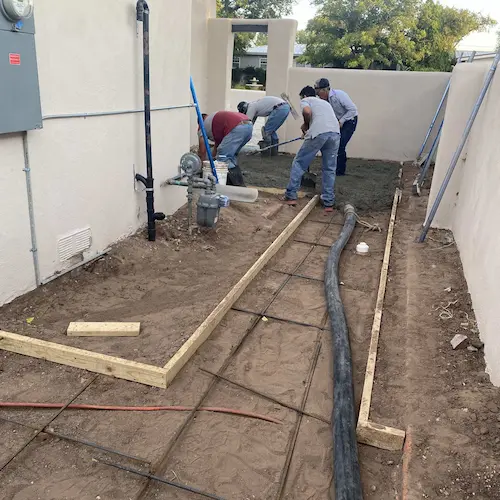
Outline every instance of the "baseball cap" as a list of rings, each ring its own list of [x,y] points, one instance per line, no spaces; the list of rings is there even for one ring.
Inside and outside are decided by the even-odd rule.
[[[328,88],[330,87],[330,83],[328,79],[324,78],[323,78],[316,80],[314,88],[317,89],[323,89]]]
[[[248,110],[248,102],[244,101],[242,101],[238,104],[237,108],[239,113],[246,114],[246,113]]]

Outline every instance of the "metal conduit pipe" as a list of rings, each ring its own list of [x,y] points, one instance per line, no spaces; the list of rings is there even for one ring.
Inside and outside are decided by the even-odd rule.
[[[35,282],[37,287],[41,284],[39,260],[38,254],[35,219],[34,210],[34,206],[32,190],[31,171],[29,155],[28,138],[28,132],[23,132],[23,139],[24,169],[26,179],[26,183],[28,207],[28,211],[30,224],[31,246],[30,252],[32,253],[35,278]]]
[[[131,109],[127,110],[106,111],[98,112],[85,112],[64,114],[60,114],[46,115],[41,118],[45,121],[48,120],[62,119],[77,118],[82,118],[97,117],[118,115],[133,114],[144,113],[144,109]],[[178,105],[155,107],[151,108],[151,111],[155,111],[174,110],[178,109],[191,108],[196,106],[193,104],[185,104],[183,105]]]
[[[353,205],[347,204],[344,209],[344,225],[339,237],[331,248],[325,270],[325,291],[332,332],[334,397],[332,417],[334,448],[334,476],[332,497],[338,500],[362,500],[362,492],[356,433],[356,420],[354,398],[352,360],[348,331],[343,304],[340,298],[338,268],[341,254],[351,235],[356,224],[356,214]]]
[[[165,219],[165,214],[161,213],[155,213],[154,206],[154,185],[152,159],[151,128],[151,108],[150,85],[150,51],[149,20],[150,12],[148,4],[145,0],[138,0],[136,7],[137,21],[142,21],[143,29],[143,59],[144,93],[145,142],[146,144],[146,162],[147,176],[145,177],[140,174],[136,174],[136,180],[142,183],[146,189],[147,218],[148,234],[148,241],[155,241],[156,237],[156,221]]]

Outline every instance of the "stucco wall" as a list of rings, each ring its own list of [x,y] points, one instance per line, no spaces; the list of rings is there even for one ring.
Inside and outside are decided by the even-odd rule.
[[[477,118],[465,149],[455,171],[435,220],[435,227],[447,228],[453,231],[460,253],[482,340],[485,344],[485,354],[487,369],[493,383],[500,386],[500,288],[498,284],[500,277],[500,232],[497,212],[500,204],[500,90],[500,74],[497,73]],[[483,61],[472,65],[461,64],[454,70],[441,142],[439,148],[429,203],[431,207],[454,152],[460,140],[467,120],[478,96],[491,61]]]
[[[299,92],[305,85],[313,85],[316,80],[322,77],[328,78],[333,88],[341,89],[347,92],[358,107],[359,121],[357,130],[348,148],[349,156],[362,158],[401,161],[414,160],[436,110],[450,76],[446,73],[404,72],[300,68],[291,68],[289,72],[288,87],[290,97],[294,105],[299,109]],[[285,139],[291,139],[300,135],[300,121],[288,120]],[[292,144],[287,151],[295,153],[300,145]]]
[[[211,73],[213,69],[210,60],[211,55],[208,40],[208,19],[216,17],[216,0],[192,0],[191,43],[191,72],[200,106],[202,110],[208,109],[209,95],[209,82]],[[191,113],[191,144],[197,144],[197,118],[194,109]]]
[[[31,252],[30,229],[28,217],[28,210],[22,145],[22,139],[20,135],[0,135],[0,213],[1,217],[0,230],[0,304],[7,302],[19,295],[34,288],[35,280]]]
[[[34,206],[42,280],[67,267],[68,263],[60,263],[57,251],[58,238],[76,230],[91,227],[93,244],[84,257],[95,255],[117,240],[137,230],[145,221],[145,192],[134,180],[135,172],[145,174],[144,127],[142,113],[112,116],[68,119],[45,120],[43,130],[28,133],[32,173]],[[143,107],[142,78],[142,45],[141,26],[136,36],[135,0],[87,0],[83,2],[61,2],[57,0],[44,0],[36,5],[37,48],[43,115],[138,109]],[[208,86],[207,69],[202,64],[207,47],[206,35],[201,27],[208,23],[202,18],[213,10],[213,0],[197,0],[178,2],[173,16],[171,2],[149,0],[151,11],[151,91],[152,107],[190,104],[189,75],[194,71],[202,100],[206,103]],[[4,303],[34,287],[34,282],[21,134],[0,136],[0,207],[2,218],[0,233],[0,303]],[[179,187],[159,187],[162,180],[176,173],[180,155],[189,150],[193,108],[153,112],[152,120],[156,210],[171,214],[185,201],[185,191]],[[196,8],[196,35],[191,30],[192,1]]]

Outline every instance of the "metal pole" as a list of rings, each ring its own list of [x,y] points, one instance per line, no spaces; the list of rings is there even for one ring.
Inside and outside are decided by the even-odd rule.
[[[473,125],[482,104],[485,96],[491,83],[500,60],[500,52],[498,52],[489,70],[479,96],[475,104],[467,123],[460,142],[455,152],[440,188],[418,240],[420,243],[424,242],[429,229],[435,216],[458,161],[468,138]]]
[[[301,136],[291,140],[286,141],[281,143],[268,146],[259,150],[258,151],[258,152],[262,152],[268,150],[272,148],[276,148],[280,146],[284,145],[301,140],[305,139]]]
[[[418,180],[418,184],[420,187],[422,186],[426,176],[431,163],[433,157],[438,145],[443,128],[444,120],[442,120],[440,124],[438,132],[434,140],[426,160],[421,172]]]
[[[430,125],[424,140],[419,151],[417,158],[420,159],[429,139],[436,121],[441,111],[449,91],[451,83],[451,76],[444,91],[444,92],[437,109],[433,118]]]
[[[33,258],[33,262],[35,278],[35,282],[37,287],[41,284],[37,245],[36,230],[33,199],[31,177],[31,173],[28,144],[28,133],[24,131],[23,136],[24,169],[26,180],[26,184],[28,204],[28,209],[30,225],[31,239],[31,251]]]
[[[445,101],[448,95],[451,83],[451,75],[449,80],[445,89],[442,97],[435,114],[432,120],[422,145],[418,154],[417,159],[420,159],[430,137],[436,121],[443,107]],[[461,52],[457,59],[457,64],[461,63],[463,52]],[[476,52],[474,50],[469,58],[470,63],[473,59]]]

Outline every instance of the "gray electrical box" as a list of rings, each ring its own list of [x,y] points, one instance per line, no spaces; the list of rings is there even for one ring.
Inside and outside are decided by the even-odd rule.
[[[12,20],[4,8],[0,4],[0,134],[24,131],[42,128],[42,118],[39,85],[35,43],[35,26],[33,17],[18,21]]]

